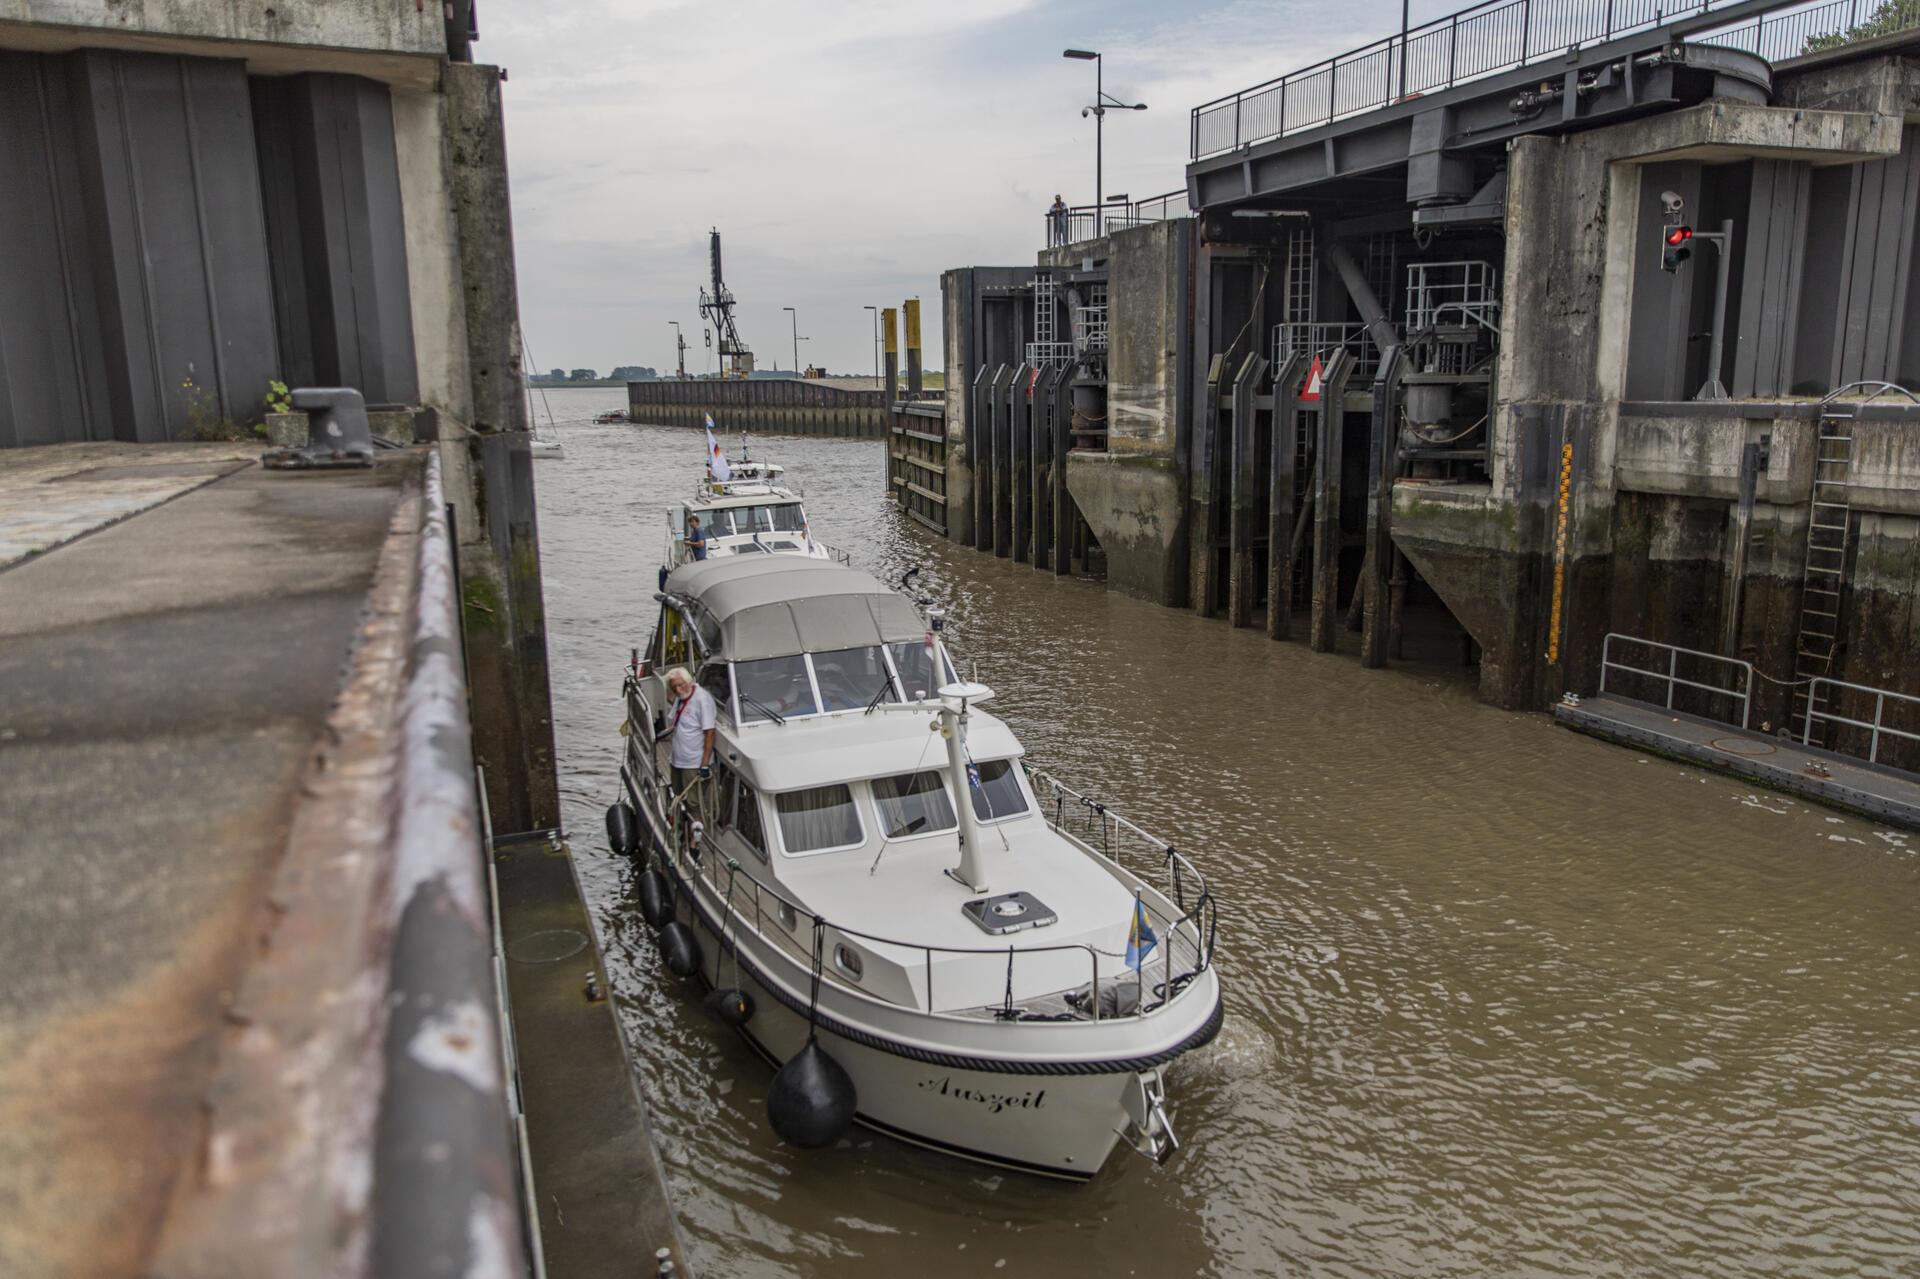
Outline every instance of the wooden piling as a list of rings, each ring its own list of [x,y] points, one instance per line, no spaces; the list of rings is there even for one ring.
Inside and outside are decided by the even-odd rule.
[[[1340,554],[1342,547],[1340,515],[1346,386],[1353,363],[1351,355],[1343,349],[1335,352],[1323,367],[1316,452],[1311,605],[1307,642],[1314,651],[1333,652],[1338,621]]]
[[[1256,403],[1258,389],[1269,362],[1258,354],[1248,354],[1241,363],[1232,383],[1230,449],[1228,622],[1232,627],[1250,626],[1258,575],[1256,536],[1258,473]]]
[[[1292,538],[1296,516],[1295,491],[1300,409],[1298,398],[1305,375],[1307,356],[1294,351],[1277,371],[1273,384],[1273,428],[1271,434],[1266,634],[1273,639],[1288,639],[1291,627],[1293,572]]]

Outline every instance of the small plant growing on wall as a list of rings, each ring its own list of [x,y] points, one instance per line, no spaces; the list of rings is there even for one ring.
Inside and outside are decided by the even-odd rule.
[[[289,388],[284,382],[276,379],[270,380],[264,402],[266,410],[271,413],[285,413],[293,411]]]

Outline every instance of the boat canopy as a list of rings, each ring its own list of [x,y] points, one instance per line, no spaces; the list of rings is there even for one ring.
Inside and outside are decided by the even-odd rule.
[[[687,563],[668,575],[666,592],[682,598],[710,652],[729,661],[743,661],[922,640],[927,628],[907,601],[867,573],[824,560],[797,556],[728,556]]]

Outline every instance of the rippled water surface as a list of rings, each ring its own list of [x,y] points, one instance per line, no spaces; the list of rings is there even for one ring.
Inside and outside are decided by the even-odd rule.
[[[1036,759],[1196,853],[1223,898],[1221,954],[1230,1017],[1219,1041],[1177,1067],[1171,1093],[1184,1152],[1163,1170],[1121,1149],[1095,1183],[1077,1189],[992,1173],[856,1131],[842,1149],[805,1154],[779,1146],[763,1116],[768,1069],[663,969],[601,832],[617,783],[620,666],[651,629],[666,502],[690,488],[702,460],[697,431],[589,422],[620,390],[547,393],[567,457],[536,469],[564,808],[698,1270],[710,1276],[1045,1276],[1920,1275],[1920,841],[1479,705],[1458,672],[1406,665],[1385,672],[949,546],[888,505],[880,442],[766,437],[756,444],[804,486],[814,531],[886,577],[923,564],[922,586],[949,608],[955,637]]]

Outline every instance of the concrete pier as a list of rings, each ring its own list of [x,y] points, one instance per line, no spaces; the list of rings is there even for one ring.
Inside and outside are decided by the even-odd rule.
[[[584,997],[585,971],[606,982],[565,850],[520,840],[501,852],[496,929],[469,726],[449,533],[434,449],[389,452],[370,470],[288,475],[234,462],[223,446],[152,446],[130,460],[69,448],[69,467],[27,453],[29,508],[74,533],[0,573],[0,820],[8,853],[7,984],[0,996],[0,1272],[54,1278],[145,1274],[468,1273],[479,1252],[532,1268],[531,1188],[546,1212],[575,1215],[558,1251],[576,1274],[597,1274],[679,1241],[611,1005]],[[141,487],[191,486],[128,517],[103,507],[93,486]],[[578,940],[563,968],[523,944],[559,928]],[[501,1040],[500,1008],[511,1008],[514,1036]]]
[[[1397,94],[1344,69],[1389,58],[1399,37],[1195,108],[1183,196],[1107,210],[1105,235],[1038,251],[1031,266],[958,267],[943,276],[949,380],[946,454],[906,463],[941,466],[945,507],[922,515],[959,542],[1037,566],[1023,507],[1005,528],[1005,492],[1030,484],[1035,453],[1021,425],[1064,442],[1065,516],[1075,563],[1113,589],[1330,652],[1356,645],[1364,667],[1395,664],[1409,620],[1473,670],[1481,698],[1527,711],[1599,690],[1603,639],[1615,631],[1753,664],[1756,726],[1801,722],[1816,678],[1920,695],[1909,617],[1920,594],[1920,277],[1911,268],[1920,210],[1920,127],[1907,122],[1920,93],[1920,28],[1877,36],[1770,0],[1669,14],[1629,14],[1597,1],[1575,7],[1601,38],[1565,51],[1540,11],[1514,8],[1512,32],[1443,17],[1407,36],[1414,87]],[[1920,770],[1920,750],[1898,738],[1881,762]],[[1046,409],[1039,375],[1058,375],[1069,411]],[[1479,71],[1457,77],[1444,55],[1452,40]]]

